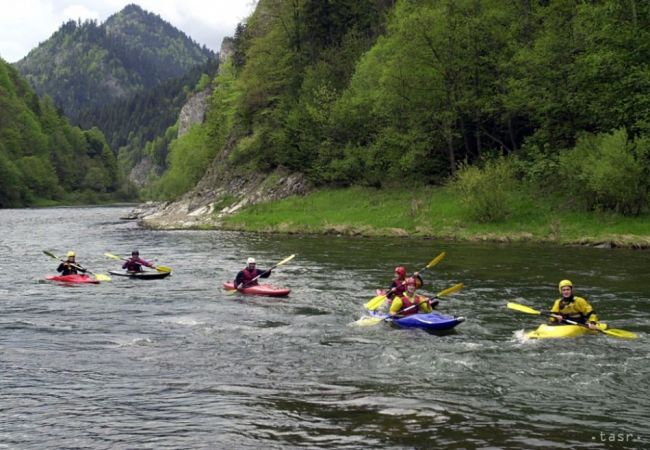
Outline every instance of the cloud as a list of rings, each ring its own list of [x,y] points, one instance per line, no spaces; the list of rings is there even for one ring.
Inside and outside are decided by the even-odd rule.
[[[102,22],[111,15],[118,12],[130,3],[135,3],[150,12],[157,14],[200,44],[218,52],[223,37],[233,35],[236,25],[250,15],[255,8],[256,0],[30,0],[20,0],[4,10],[0,16],[0,57],[10,62],[15,62],[23,57],[40,43],[46,40],[64,23],[69,20],[80,20],[93,19]]]

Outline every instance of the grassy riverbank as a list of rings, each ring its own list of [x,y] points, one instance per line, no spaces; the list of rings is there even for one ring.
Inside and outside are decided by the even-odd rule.
[[[482,224],[470,221],[458,195],[448,188],[427,188],[396,190],[382,190],[355,187],[347,189],[329,189],[316,192],[304,197],[292,197],[281,201],[250,206],[233,216],[226,218],[223,225],[225,229],[264,232],[303,233],[330,233],[372,236],[415,236],[459,240],[519,241],[550,242],[564,244],[606,245],[645,248],[650,248],[650,215],[632,218],[609,214],[578,212],[557,209],[549,200],[534,200],[526,193],[518,193],[511,201],[512,212],[503,222]]]

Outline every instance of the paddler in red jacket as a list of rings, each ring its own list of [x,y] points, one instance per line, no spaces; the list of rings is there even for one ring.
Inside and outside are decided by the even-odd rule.
[[[153,263],[144,260],[140,258],[139,254],[139,250],[133,250],[130,258],[126,260],[122,267],[122,268],[127,270],[129,272],[143,272],[142,265],[150,268],[154,268]]]
[[[418,313],[430,313],[438,303],[438,299],[432,299],[416,294],[415,292],[417,288],[417,278],[411,277],[405,280],[406,290],[401,296],[395,296],[390,307],[390,315],[393,316],[397,315],[401,316],[405,316]]]
[[[242,270],[238,273],[234,281],[234,288],[239,289],[245,287],[255,286],[258,285],[257,278],[267,278],[271,275],[271,270],[263,270],[256,268],[256,263],[255,258],[249,257],[247,260],[247,266]]]
[[[66,260],[61,262],[57,269],[57,271],[62,273],[62,276],[77,274],[80,272],[85,273],[87,270],[75,261],[76,255],[74,251],[68,251]]]

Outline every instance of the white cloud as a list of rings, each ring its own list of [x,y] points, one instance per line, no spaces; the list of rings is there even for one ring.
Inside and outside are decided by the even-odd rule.
[[[4,9],[0,15],[0,57],[9,62],[15,62],[23,57],[40,43],[47,40],[65,21],[93,19],[103,22],[106,18],[122,9],[128,4],[135,3],[150,12],[157,14],[197,42],[217,52],[224,36],[233,35],[237,23],[243,21],[254,9],[257,0],[21,0]]]

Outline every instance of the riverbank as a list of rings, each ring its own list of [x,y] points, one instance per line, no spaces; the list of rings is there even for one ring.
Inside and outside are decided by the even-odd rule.
[[[221,229],[279,233],[304,233],[373,236],[406,236],[453,240],[508,242],[532,242],[611,247],[650,248],[650,214],[633,218],[595,212],[579,212],[556,209],[549,200],[535,199],[521,192],[511,202],[512,211],[505,220],[497,223],[478,223],[470,221],[458,195],[449,188],[431,188],[378,190],[369,188],[354,187],[345,189],[329,189],[314,192],[303,197],[294,196],[278,201],[249,206],[232,215],[222,218]]]

